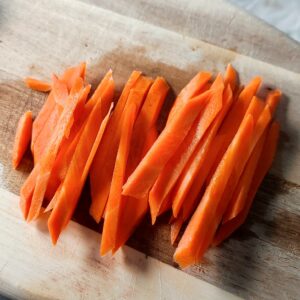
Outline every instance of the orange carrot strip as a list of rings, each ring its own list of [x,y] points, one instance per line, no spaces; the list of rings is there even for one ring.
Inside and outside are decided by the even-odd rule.
[[[225,85],[229,85],[233,93],[235,93],[237,80],[237,75],[235,70],[232,66],[231,64],[228,64],[225,74],[224,80],[225,84]]]
[[[237,229],[244,223],[251,207],[255,196],[259,187],[263,180],[263,179],[270,168],[274,159],[276,152],[278,142],[279,138],[279,134],[280,130],[279,123],[273,122],[267,134],[261,155],[252,179],[248,194],[247,195],[246,205],[240,213],[236,217],[221,225],[215,236],[213,241],[213,245],[215,246],[220,244],[226,239]]]
[[[84,61],[77,66],[66,69],[61,77],[61,79],[65,84],[66,82],[69,91],[71,90],[76,81],[79,77],[83,79],[84,80],[85,78],[86,64]]]
[[[126,175],[125,180],[126,180],[150,148],[157,138],[158,134],[155,126],[159,113],[168,91],[169,87],[163,78],[157,77],[149,91],[140,112],[134,125],[126,170]],[[112,252],[114,252],[125,243],[138,224],[145,215],[148,208],[148,199],[146,198],[137,200],[136,198],[121,196],[120,203],[120,212],[116,241]]]
[[[21,117],[18,123],[15,137],[12,155],[12,164],[14,168],[15,169],[16,169],[20,162],[30,142],[32,130],[32,112],[30,111],[26,111]]]
[[[205,179],[205,175],[207,169],[206,164],[211,151],[211,146],[219,128],[229,109],[232,103],[232,91],[228,85],[224,93],[223,102],[223,106],[221,111],[216,118],[207,133],[204,137],[201,143],[199,143],[193,154],[181,175],[177,183],[175,188],[172,209],[174,217],[177,217],[182,205],[188,205],[183,202],[188,201],[192,202],[196,201],[197,197],[186,197],[192,185],[195,185],[196,189],[197,189],[196,196],[198,195],[201,189]]]
[[[236,162],[236,158],[243,154],[248,148],[250,144],[249,136],[251,137],[253,133],[253,118],[250,113],[246,116],[232,142],[228,148],[201,200],[181,239],[174,255],[174,259],[181,267],[185,267],[189,265],[197,262],[201,259],[204,252],[210,244],[211,240],[210,235],[215,232],[216,228],[213,227],[216,223],[216,214],[221,197],[224,191],[229,178],[231,175]]]
[[[268,93],[267,97],[266,102],[269,106],[271,111],[272,115],[274,115],[276,109],[281,99],[282,94],[280,90],[277,89],[277,90],[272,91]]]
[[[137,167],[133,173],[132,173],[123,187],[123,195],[130,196],[139,199],[147,197],[149,191],[158,177],[162,169],[178,148],[181,143],[184,139],[198,115],[208,102],[211,97],[215,94],[215,90],[209,90],[189,100],[175,116],[165,128],[151,148]]]
[[[64,108],[54,132],[49,143],[49,145],[43,157],[40,162],[40,171],[37,177],[31,202],[29,213],[27,219],[29,221],[37,218],[40,212],[40,211],[50,176],[58,151],[70,121],[72,117],[77,104],[81,98],[86,92],[85,90],[90,89],[90,85],[83,89],[83,80],[79,77],[71,90],[70,95],[67,100]]]
[[[120,138],[122,114],[125,106],[128,101],[128,96],[132,88],[143,91],[143,96],[140,100],[140,105],[141,105],[152,83],[151,79],[141,76],[141,72],[134,71],[131,75],[126,85],[125,86],[118,102],[109,122],[108,127],[104,135],[103,140],[96,153],[90,172],[90,179],[92,202],[90,208],[90,213],[97,223],[99,222],[102,216],[108,198],[115,161]]]
[[[62,143],[54,165],[51,174],[46,193],[46,198],[50,200],[54,195],[58,187],[65,177],[77,144],[83,129],[90,113],[93,108],[97,102],[101,100],[101,105],[102,118],[104,118],[108,111],[108,106],[112,99],[114,94],[115,85],[112,76],[112,72],[113,71],[109,70],[96,89],[91,98],[84,106],[82,110],[78,110],[78,105],[74,113],[74,119],[77,120],[71,130],[69,138],[65,137]],[[78,114],[76,117],[76,113]]]
[[[50,91],[52,86],[48,83],[44,81],[39,80],[29,77],[28,77],[24,80],[27,87],[36,91],[44,92],[48,92]]]
[[[211,73],[207,72],[198,72],[191,80],[181,91],[177,97],[171,110],[168,117],[167,124],[169,124],[170,120],[175,116],[177,115],[180,110],[181,110],[183,105],[190,99],[198,95],[202,92],[207,88],[207,85],[206,85],[211,78]]]
[[[62,230],[66,227],[70,220],[76,207],[84,184],[93,159],[97,149],[100,143],[107,125],[111,109],[103,119],[102,102],[100,99],[95,105],[86,123],[77,145],[64,181],[58,190],[54,198],[50,203],[46,210],[50,210],[53,205],[53,211],[52,211],[48,221],[48,227],[53,244],[56,244]]]
[[[249,159],[239,180],[234,192],[231,200],[223,217],[222,223],[225,223],[234,218],[244,209],[246,202],[247,196],[254,174],[256,168],[263,148],[266,136],[267,131],[266,130],[257,143]]]
[[[107,203],[104,223],[101,242],[100,254],[103,255],[115,247],[117,235],[118,225],[120,214],[120,205],[122,186],[124,182],[125,178],[126,167],[129,151],[130,144],[132,133],[133,126],[136,118],[137,112],[137,104],[133,101],[131,101],[128,106],[126,106],[124,113],[124,118],[122,124],[122,128],[119,147],[117,152],[116,161],[113,174],[112,181],[110,188],[109,197]],[[135,90],[131,90],[128,98],[131,99],[131,98],[140,97],[139,92]]]
[[[220,74],[219,74],[211,88],[212,90],[216,88],[216,91],[201,114],[196,119],[189,132],[174,154],[164,167],[158,177],[149,194],[149,203],[152,220],[152,224],[154,224],[162,204],[174,186],[177,180],[195,149],[201,140],[206,131],[217,115],[222,108],[222,97],[224,86],[223,80]]]
[[[52,76],[52,88],[54,96],[55,102],[61,106],[63,107],[65,104],[66,100],[68,96],[68,88],[66,84],[62,81],[54,74]]]
[[[210,168],[210,172],[207,179],[208,184],[212,177],[217,167],[228,147],[233,138],[236,133],[247,110],[251,100],[256,93],[261,83],[261,77],[254,77],[250,82],[241,92],[237,100],[234,104],[232,108],[229,112],[224,121],[214,141],[213,152],[210,154],[215,157],[212,160],[214,165]]]

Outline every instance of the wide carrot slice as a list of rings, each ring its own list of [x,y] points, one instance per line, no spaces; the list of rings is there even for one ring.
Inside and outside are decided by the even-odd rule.
[[[74,85],[66,102],[66,104],[60,117],[57,125],[49,143],[49,145],[43,157],[40,162],[39,173],[37,176],[28,216],[27,215],[27,220],[30,221],[38,217],[42,204],[46,190],[47,186],[51,173],[58,151],[66,131],[72,118],[75,109],[77,104],[81,98],[86,92],[85,90],[90,89],[90,85],[83,89],[83,80],[80,78],[78,78]]]
[[[62,143],[54,165],[52,170],[50,179],[47,188],[46,194],[46,198],[50,200],[54,195],[57,189],[65,177],[77,144],[88,117],[96,103],[101,100],[101,106],[102,118],[104,118],[108,111],[109,104],[111,103],[114,93],[115,86],[114,81],[112,77],[112,72],[113,71],[109,70],[96,89],[92,96],[84,106],[79,115],[78,106],[74,113],[74,118],[75,122],[71,129],[70,135],[69,137],[65,137]],[[75,116],[77,112],[78,116]]]
[[[201,114],[197,118],[194,123],[189,132],[174,154],[164,167],[158,177],[149,194],[149,203],[152,220],[152,224],[154,224],[162,204],[172,189],[198,144],[214,119],[222,108],[222,98],[224,86],[223,80],[220,74],[219,74],[211,88],[212,90],[216,89],[216,91]]]
[[[256,168],[263,148],[266,136],[267,131],[265,131],[254,148],[252,153],[249,159],[239,180],[235,190],[232,198],[223,217],[222,222],[223,224],[234,218],[243,210],[245,206],[248,193],[254,174]]]
[[[48,228],[54,245],[57,241],[61,232],[67,225],[71,218],[76,207],[84,184],[93,159],[97,149],[100,143],[107,125],[110,114],[110,110],[103,120],[102,103],[101,98],[95,105],[85,125],[77,145],[65,178],[63,182],[52,200],[46,210],[53,209],[48,221]]]
[[[134,71],[131,75],[123,90],[119,100],[109,122],[107,129],[104,135],[103,140],[96,153],[90,172],[90,181],[92,201],[90,208],[90,213],[97,223],[99,222],[102,216],[108,198],[117,152],[120,138],[122,113],[128,101],[128,97],[131,89],[140,90],[142,94],[140,100],[140,105],[141,105],[152,83],[152,79],[142,76],[140,72]]]
[[[12,155],[12,164],[15,169],[16,169],[20,162],[30,142],[32,130],[32,112],[30,111],[26,111],[21,117],[18,123],[15,137]]]
[[[24,79],[26,86],[36,91],[44,92],[48,92],[50,91],[52,87],[50,83],[36,79],[29,77],[28,77]]]
[[[150,148],[157,138],[158,134],[155,126],[159,113],[168,91],[169,87],[163,78],[157,77],[149,91],[140,112],[134,125],[126,170],[126,174],[125,181],[132,172]],[[146,214],[148,207],[148,198],[141,199],[137,199],[130,197],[122,196],[120,199],[120,212],[116,241],[112,252],[114,252],[125,243],[137,225]]]
[[[115,247],[117,235],[118,225],[120,214],[120,203],[122,188],[125,179],[126,173],[126,166],[128,157],[133,126],[136,118],[138,106],[133,100],[125,109],[123,118],[121,136],[115,163],[111,186],[110,187],[109,197],[107,203],[103,229],[101,243],[100,254],[103,255]],[[132,90],[130,93],[129,98],[139,97],[139,95],[134,95],[139,92]]]
[[[198,95],[202,92],[208,89],[207,83],[208,83],[211,78],[211,73],[207,72],[198,72],[191,80],[181,91],[177,97],[171,110],[168,117],[167,124],[169,124],[169,123],[173,117],[177,115],[180,110],[181,110],[183,105],[190,99]]]
[[[259,158],[258,163],[255,170],[247,196],[246,204],[242,210],[238,213],[236,217],[221,225],[213,241],[213,245],[219,245],[233,233],[237,229],[244,223],[251,207],[256,193],[263,179],[270,168],[274,159],[276,152],[278,142],[279,138],[280,128],[279,123],[273,122],[267,134],[261,154]]]
[[[238,157],[247,150],[250,144],[250,138],[253,133],[253,118],[250,114],[245,116],[244,120],[241,125],[231,144],[228,148],[201,200],[181,239],[174,255],[174,259],[182,268],[192,264],[196,263],[201,259],[204,252],[210,244],[214,233],[216,231],[217,217],[216,215],[220,200],[229,179],[232,173],[237,156]]]
[[[192,125],[202,109],[205,107],[211,97],[215,94],[215,90],[209,90],[189,100],[164,129],[154,144],[137,167],[133,173],[132,173],[123,187],[123,195],[130,196],[139,199],[147,197],[149,191],[155,182],[163,168],[178,148],[188,133]]]
[[[232,103],[232,93],[231,89],[228,85],[224,92],[223,101],[223,106],[221,110],[206,134],[203,139],[201,143],[199,143],[188,163],[185,167],[176,185],[174,193],[174,197],[172,207],[174,217],[177,217],[182,206],[183,205],[187,206],[187,204],[183,201],[192,202],[196,201],[196,197],[186,197],[192,185],[197,189],[196,196],[198,195],[201,189],[205,179],[205,172],[207,175],[207,169],[206,164],[209,159],[208,157],[211,152],[211,146],[219,128],[229,109]],[[189,212],[190,214],[193,212]]]

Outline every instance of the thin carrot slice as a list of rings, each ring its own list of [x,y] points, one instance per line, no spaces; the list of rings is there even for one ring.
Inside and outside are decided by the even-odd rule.
[[[168,117],[167,124],[169,124],[169,123],[173,117],[177,115],[180,110],[181,110],[183,105],[190,99],[198,95],[202,92],[206,90],[208,88],[207,84],[211,78],[211,73],[207,72],[198,72],[191,80],[181,91],[176,99]]]
[[[161,206],[171,191],[184,168],[203,136],[219,112],[222,108],[222,98],[224,86],[223,80],[220,74],[219,74],[211,88],[212,90],[216,88],[216,91],[201,114],[196,119],[189,132],[174,154],[164,167],[158,177],[149,194],[149,203],[152,220],[152,224],[154,224],[158,215]]]
[[[259,161],[255,170],[247,196],[246,205],[239,213],[236,217],[221,225],[215,236],[212,244],[215,246],[220,244],[226,239],[237,229],[244,223],[251,207],[255,196],[260,185],[271,166],[276,153],[277,145],[278,144],[280,128],[279,123],[273,122],[267,134],[263,148],[262,152],[258,161]]]
[[[29,77],[28,77],[24,80],[27,87],[36,91],[44,92],[48,92],[50,91],[52,87],[51,84],[47,83],[47,82],[36,79]]]
[[[132,172],[150,148],[157,138],[158,134],[155,126],[159,113],[168,91],[169,87],[163,78],[157,77],[149,91],[140,112],[134,125],[126,170],[126,174],[125,181]],[[125,243],[137,225],[146,214],[148,207],[148,199],[146,198],[137,200],[136,198],[122,196],[120,200],[120,212],[116,241],[112,252],[114,252]]]
[[[140,199],[147,197],[149,191],[155,182],[163,168],[178,148],[181,143],[184,139],[201,110],[205,107],[211,97],[215,94],[215,90],[209,90],[189,100],[182,108],[179,113],[175,115],[171,122],[167,125],[149,151],[137,167],[133,173],[132,173],[123,187],[123,195],[129,196]]]
[[[114,94],[115,85],[112,76],[112,72],[113,71],[109,70],[96,89],[91,98],[84,106],[82,111],[78,110],[78,105],[75,110],[74,115],[75,124],[71,129],[69,138],[65,137],[62,143],[54,165],[52,170],[45,197],[50,200],[54,195],[57,189],[65,177],[77,144],[83,129],[90,113],[93,108],[98,101],[101,101],[101,105],[102,118],[104,118],[108,111],[108,106],[112,99]],[[78,114],[76,117],[76,113]]]
[[[66,84],[62,81],[54,74],[52,76],[52,88],[54,96],[55,102],[61,106],[63,107],[65,104],[66,100],[68,96],[68,88]]]
[[[85,89],[90,89],[90,85],[83,89],[83,81],[80,77],[78,79],[73,87],[67,100],[63,111],[61,115],[57,125],[49,143],[49,145],[43,157],[40,162],[40,169],[38,176],[37,176],[28,216],[27,217],[27,222],[37,218],[39,214],[51,173],[58,151],[66,131],[69,123],[72,117],[77,104],[85,93]]]
[[[107,125],[111,111],[108,112],[106,116],[102,119],[103,112],[102,111],[102,101],[100,100],[95,105],[90,115],[89,116],[79,140],[67,173],[65,179],[47,208],[45,209],[48,210],[53,209],[48,221],[48,227],[53,244],[56,244],[60,234],[67,225],[71,218],[76,207],[93,159],[97,149],[100,143]]]
[[[276,109],[281,99],[282,94],[280,90],[276,89],[276,90],[269,92],[267,96],[266,103],[269,105],[272,115],[274,115]]]
[[[152,79],[142,76],[140,72],[135,71],[131,75],[126,85],[125,86],[118,102],[109,122],[108,127],[104,135],[103,140],[96,153],[90,172],[90,179],[92,202],[90,208],[90,213],[97,223],[100,221],[108,198],[114,166],[120,138],[122,113],[128,101],[128,96],[131,89],[141,90],[141,96],[139,106],[141,105],[152,83]]]
[[[215,157],[211,159],[215,162],[213,162],[213,166],[210,167],[210,171],[207,180],[208,184],[213,175],[218,165],[237,131],[253,97],[256,93],[262,81],[260,77],[254,77],[250,82],[241,92],[237,100],[234,104],[232,108],[226,117],[218,133],[214,142],[214,151],[210,154]]]
[[[266,136],[267,131],[266,130],[257,143],[249,159],[239,180],[234,192],[231,200],[223,217],[222,222],[223,224],[234,218],[244,209],[246,202],[247,196],[254,174],[256,168],[263,148]]]
[[[16,169],[20,162],[30,142],[32,130],[32,112],[30,111],[26,111],[21,117],[18,123],[15,137],[12,155],[12,164],[14,168],[15,169]]]
[[[126,174],[126,166],[128,157],[133,126],[136,118],[138,108],[136,103],[133,101],[126,107],[124,112],[124,116],[122,124],[122,131],[115,164],[114,169],[111,186],[110,187],[109,197],[107,203],[106,211],[102,235],[100,253],[102,256],[115,247],[117,235],[118,225],[120,214],[120,201],[121,197],[122,186],[124,182]],[[139,97],[138,92],[134,90],[132,90],[129,95],[129,99]]]
[[[188,163],[180,176],[175,188],[172,209],[174,217],[177,217],[182,206],[182,205],[191,207],[195,207],[192,203],[188,205],[185,201],[188,202],[195,202],[205,180],[208,168],[206,168],[209,154],[210,156],[211,150],[211,146],[219,128],[223,121],[231,106],[232,102],[232,93],[231,89],[228,85],[224,93],[223,102],[223,106],[221,111],[216,118],[201,142],[198,145]],[[194,189],[196,189],[195,196],[190,195],[187,197],[189,191],[194,184]],[[185,214],[185,218],[189,217],[192,212],[190,211]],[[183,210],[185,211],[188,209],[184,208]]]
[[[182,268],[192,264],[196,263],[201,259],[204,252],[210,244],[212,239],[211,235],[215,233],[217,221],[216,214],[220,200],[233,169],[236,162],[236,157],[238,157],[249,147],[250,143],[249,135],[251,137],[253,133],[253,118],[250,113],[246,116],[232,142],[227,150],[201,200],[181,239],[174,255],[174,259]]]
[[[235,93],[236,87],[237,89],[236,83],[237,85],[237,75],[235,70],[232,66],[231,64],[228,64],[225,74],[224,79],[225,85],[229,85],[231,89],[232,93]]]

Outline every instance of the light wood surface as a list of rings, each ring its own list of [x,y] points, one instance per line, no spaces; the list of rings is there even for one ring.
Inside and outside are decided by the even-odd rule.
[[[266,87],[276,86],[282,89],[285,96],[278,115],[282,125],[280,147],[273,169],[260,190],[248,221],[237,234],[221,247],[212,249],[207,254],[203,263],[185,270],[197,288],[203,284],[202,280],[245,298],[286,299],[296,299],[299,294],[300,218],[299,204],[300,164],[299,152],[300,104],[300,75],[296,72],[297,60],[291,59],[290,68],[283,68],[205,43],[195,38],[175,32],[175,28],[161,27],[82,2],[69,0],[57,1],[13,1],[0,2],[0,105],[1,109],[0,130],[0,177],[1,199],[13,206],[5,206],[7,213],[1,214],[0,221],[1,227],[8,223],[22,231],[21,237],[15,236],[9,231],[1,231],[1,243],[6,240],[14,241],[16,249],[3,243],[1,247],[0,265],[5,266],[6,261],[18,253],[27,252],[28,243],[22,237],[27,232],[36,232],[37,247],[54,253],[61,251],[68,252],[76,240],[72,241],[73,231],[79,230],[78,236],[86,232],[98,239],[93,245],[98,244],[99,236],[74,223],[63,235],[56,249],[51,247],[47,232],[42,234],[32,225],[27,225],[17,217],[16,197],[9,193],[17,194],[31,167],[30,158],[25,159],[19,171],[13,171],[10,165],[11,148],[17,120],[25,110],[32,109],[36,114],[45,99],[45,95],[30,91],[24,87],[22,80],[27,75],[47,79],[52,72],[60,72],[67,66],[86,60],[88,64],[88,79],[95,85],[110,66],[114,71],[114,76],[119,91],[132,70],[139,69],[152,76],[164,75],[177,93],[200,68],[216,72],[224,69],[229,61],[239,70],[242,83],[248,81],[251,76],[259,74],[264,78]],[[171,265],[174,249],[169,242],[169,227],[163,217],[153,228],[147,219],[130,241],[129,245],[154,258]],[[100,229],[90,219],[82,216],[87,210],[90,199],[86,190],[74,220],[96,230]],[[44,290],[44,294],[39,293],[37,288],[27,291],[26,297],[54,297],[54,274],[59,273],[64,264],[60,261],[52,271],[51,284]],[[10,277],[0,275],[2,291],[10,280],[8,292],[20,296],[23,289]],[[124,265],[116,263],[104,268],[112,280],[116,280],[118,272],[123,272]],[[42,288],[48,274],[38,261],[35,267],[44,274],[43,280],[35,275],[35,285]],[[80,258],[87,250],[83,245],[75,261],[83,268],[90,269],[85,258]],[[102,289],[102,280],[97,286],[89,285],[82,293],[94,293]],[[20,256],[10,267],[17,277],[18,263],[24,256]],[[118,294],[116,281],[111,281],[112,298]],[[176,274],[180,277],[183,272],[174,268],[166,267]],[[187,297],[195,287],[183,288]],[[31,247],[32,257],[36,257],[34,239]],[[74,293],[78,292],[72,284],[78,281],[67,281]],[[169,293],[167,288],[165,298],[172,298]],[[148,287],[146,278],[141,285]],[[45,256],[36,260],[48,261]],[[111,258],[103,259],[108,265]],[[73,277],[78,273],[74,266]],[[160,273],[154,271],[153,278]],[[105,293],[109,291],[104,284]],[[129,275],[124,281],[131,280]],[[91,259],[99,260],[95,255]],[[157,264],[157,260],[150,260]]]

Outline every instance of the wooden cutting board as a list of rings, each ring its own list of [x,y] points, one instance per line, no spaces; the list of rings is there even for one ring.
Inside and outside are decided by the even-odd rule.
[[[101,298],[106,299],[230,299],[239,296],[244,298],[297,299],[300,293],[300,211],[299,206],[300,162],[299,151],[300,103],[300,47],[273,29],[220,1],[209,4],[205,0],[184,2],[172,0],[167,3],[157,0],[147,4],[136,0],[129,3],[120,0],[119,4],[102,0],[70,1],[27,1],[0,1],[0,200],[0,294],[18,298],[53,299]],[[281,88],[284,94],[278,117],[282,125],[279,151],[273,168],[261,187],[247,222],[236,234],[221,247],[211,249],[207,254],[203,263],[181,271],[172,262],[173,247],[169,244],[169,227],[163,217],[154,228],[145,220],[124,249],[114,257],[99,258],[98,251],[100,236],[98,227],[86,214],[89,202],[88,191],[85,192],[74,219],[54,249],[51,245],[44,219],[29,225],[22,220],[18,208],[18,191],[32,166],[28,155],[18,171],[12,171],[10,164],[11,149],[16,123],[21,114],[29,108],[36,114],[44,101],[45,95],[30,91],[24,87],[22,80],[27,75],[47,79],[53,71],[59,73],[66,67],[81,61],[88,61],[88,80],[95,85],[111,66],[119,91],[132,70],[139,69],[151,76],[163,75],[177,93],[198,70],[205,69],[215,72],[224,69],[230,61],[240,72],[241,81],[245,83],[253,76],[259,74],[265,79],[265,88],[275,86]]]

